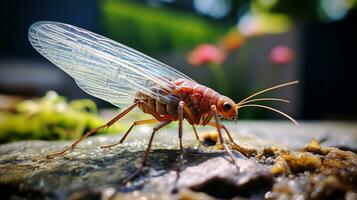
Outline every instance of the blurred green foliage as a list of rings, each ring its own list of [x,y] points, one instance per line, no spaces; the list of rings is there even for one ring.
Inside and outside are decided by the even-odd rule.
[[[341,19],[339,15],[342,17],[350,11],[356,9],[357,5],[357,0],[301,0],[297,1],[285,0],[252,0],[250,7],[257,12],[268,13],[280,14],[285,15],[296,21],[332,21],[336,20]]]
[[[296,1],[282,0],[278,0],[270,1],[271,3],[266,3],[269,2],[269,1],[255,0],[251,2],[251,7],[262,12],[269,12],[274,13],[285,14],[297,20],[314,20],[319,19],[318,8],[319,10],[319,0],[302,0]]]
[[[32,139],[53,140],[77,139],[87,131],[104,123],[105,122],[97,117],[97,107],[93,101],[86,99],[67,102],[65,98],[50,90],[43,98],[34,100],[27,100],[22,102],[17,105],[15,113],[9,112],[0,112],[0,143],[18,140]],[[119,127],[109,129],[110,133],[116,133],[120,131]]]
[[[131,46],[146,53],[155,54],[162,53],[168,50],[172,51],[191,48],[203,42],[213,42],[226,33],[229,27],[224,24],[207,20],[194,15],[193,13],[169,9],[162,7],[151,7],[128,1],[104,0],[99,2],[101,11],[103,29],[105,30],[107,36],[128,46]]]

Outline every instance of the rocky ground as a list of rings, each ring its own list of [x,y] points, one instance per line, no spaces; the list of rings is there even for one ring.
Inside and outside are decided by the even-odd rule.
[[[241,122],[238,126],[227,124],[237,142],[250,152],[248,159],[239,153],[233,150],[239,170],[233,165],[219,145],[208,147],[204,147],[195,141],[192,132],[189,128],[185,129],[184,144],[186,148],[184,163],[180,177],[176,183],[176,170],[178,166],[179,155],[176,126],[172,126],[160,132],[157,136],[147,167],[131,182],[123,184],[123,180],[140,166],[151,128],[144,126],[135,130],[126,143],[109,149],[100,149],[99,146],[117,141],[120,136],[94,136],[81,143],[79,147],[64,156],[50,159],[46,158],[46,154],[63,149],[70,142],[23,141],[0,145],[0,190],[4,199],[292,199],[357,199],[357,129],[355,123],[302,123],[301,128],[296,128],[288,124],[279,122]],[[202,129],[200,135],[206,142],[215,143],[216,137],[212,129]]]

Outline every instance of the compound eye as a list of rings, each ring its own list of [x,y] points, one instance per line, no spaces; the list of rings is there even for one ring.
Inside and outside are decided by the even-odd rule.
[[[230,110],[232,107],[232,106],[229,102],[225,102],[223,105],[223,110],[226,111]]]

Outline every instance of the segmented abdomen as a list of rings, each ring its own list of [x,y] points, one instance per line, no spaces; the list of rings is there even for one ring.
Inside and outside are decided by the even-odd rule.
[[[166,98],[166,103],[164,103],[145,94],[140,92],[137,93],[135,97],[134,102],[136,102],[140,100],[144,101],[150,108],[150,109],[145,106],[140,104],[139,107],[144,113],[151,114],[152,116],[151,110],[162,116],[168,116],[168,115],[174,118],[174,119],[177,118],[177,107],[180,100],[178,97],[170,93],[165,89],[157,87],[151,87],[153,88],[149,88],[156,93],[160,93],[160,94],[165,96]]]
[[[183,79],[179,79],[172,82],[172,88],[174,88],[174,92],[169,92],[166,90],[157,86],[150,89],[156,93],[159,93],[165,96],[168,102],[169,103],[164,103],[146,95],[142,93],[137,93],[134,102],[137,102],[138,100],[142,100],[146,102],[152,110],[163,116],[167,116],[168,115],[176,119],[178,114],[177,111],[178,104],[180,101],[184,101],[186,106],[188,107],[194,116],[194,122],[190,122],[197,124],[200,122],[201,116],[206,114],[209,112],[211,105],[216,105],[220,97],[220,94],[212,89],[205,86],[189,80]],[[145,113],[152,114],[149,109],[142,105],[138,107]],[[184,117],[187,118],[186,114]]]

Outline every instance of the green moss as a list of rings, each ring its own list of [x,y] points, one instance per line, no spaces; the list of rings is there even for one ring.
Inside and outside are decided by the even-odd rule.
[[[89,130],[105,123],[104,121],[97,117],[97,109],[95,104],[93,101],[86,99],[67,102],[65,98],[57,95],[56,93],[51,91],[47,93],[44,97],[40,99],[23,101],[17,105],[16,113],[4,112],[0,112],[0,143],[18,140],[32,139],[53,140],[65,140],[78,138]],[[123,131],[124,126],[116,126],[116,128],[109,129],[109,133],[119,132]]]

